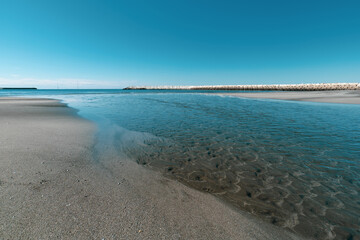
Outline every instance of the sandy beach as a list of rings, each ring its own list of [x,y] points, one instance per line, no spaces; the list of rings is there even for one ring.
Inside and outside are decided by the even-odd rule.
[[[220,95],[239,97],[247,98],[266,99],[273,99],[295,101],[320,102],[327,103],[333,103],[356,104],[360,104],[360,90],[343,90],[341,91],[293,91],[285,92],[287,91],[267,92],[246,92],[230,93],[232,92],[224,93],[215,93],[213,94]]]
[[[79,117],[75,110],[55,100],[48,99],[0,98],[0,169],[2,173],[0,177],[0,239],[299,239],[295,235],[275,226],[265,223],[231,207],[209,194],[199,192],[167,178],[158,173],[141,166],[123,156],[118,156],[110,145],[106,151],[94,154],[97,127],[91,122]]]

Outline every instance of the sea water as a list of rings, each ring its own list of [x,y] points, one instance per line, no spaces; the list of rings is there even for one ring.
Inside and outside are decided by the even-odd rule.
[[[262,219],[307,237],[319,239],[355,239],[360,237],[360,105],[336,104],[248,99],[209,94],[205,91],[135,91],[113,90],[44,90],[42,91],[1,91],[0,96],[10,96],[14,95],[50,97],[60,99],[79,110],[79,114],[98,123],[100,131],[109,132],[108,128],[113,132],[111,141],[118,151],[144,166],[161,172],[168,177],[175,179],[193,188],[213,194],[239,209],[247,211]]]

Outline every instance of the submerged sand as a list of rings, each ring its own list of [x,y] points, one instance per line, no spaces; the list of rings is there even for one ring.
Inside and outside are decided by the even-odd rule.
[[[0,98],[0,239],[174,239],[299,239],[293,234],[254,218],[248,214],[232,208],[211,195],[191,189],[175,181],[167,179],[156,172],[146,169],[123,156],[119,157],[110,147],[104,152],[94,153],[96,126],[92,123],[79,117],[74,110],[55,100],[48,99]]]
[[[287,91],[265,92],[241,92],[233,93],[235,92],[221,93],[215,93],[213,94],[220,95],[239,97],[247,98],[268,99],[273,99],[295,101],[322,102],[325,103],[333,103],[356,104],[360,104],[360,90],[343,90],[341,91],[291,91],[285,92]]]

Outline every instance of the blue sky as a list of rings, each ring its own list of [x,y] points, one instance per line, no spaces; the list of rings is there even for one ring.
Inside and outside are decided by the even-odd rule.
[[[130,85],[184,85],[227,84],[263,84],[329,82],[360,82],[360,1],[297,1],[293,0],[279,1],[189,1],[185,0],[179,1],[118,1],[64,0],[60,1],[36,0],[0,0],[0,86],[33,86],[41,88],[77,88],[121,88]]]

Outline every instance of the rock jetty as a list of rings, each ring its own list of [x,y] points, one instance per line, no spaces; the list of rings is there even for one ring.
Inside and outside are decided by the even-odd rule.
[[[360,90],[360,83],[317,83],[313,84],[285,84],[263,85],[216,85],[194,86],[132,86],[124,88],[124,90],[242,90],[265,91],[319,91],[342,90]]]

